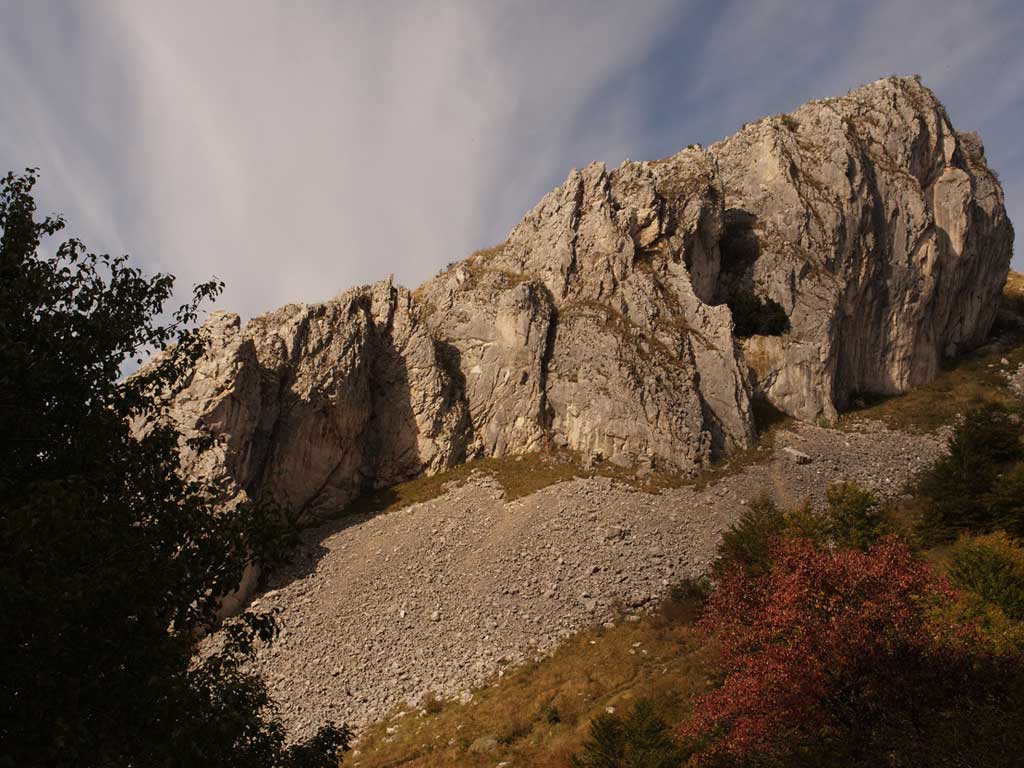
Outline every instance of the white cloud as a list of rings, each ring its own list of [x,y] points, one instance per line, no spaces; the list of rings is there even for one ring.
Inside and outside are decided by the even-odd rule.
[[[108,249],[119,252],[125,249],[116,213],[116,205],[109,195],[109,190],[100,165],[74,141],[86,130],[86,126],[77,126],[71,131],[53,107],[62,97],[39,87],[31,73],[0,46],[0,93],[4,94],[5,109],[0,128],[0,159],[12,158],[11,165],[0,172],[14,171],[19,172],[28,166],[39,167],[44,175],[44,189],[52,193],[46,196],[51,200],[59,196],[54,191],[60,189],[61,210],[74,211],[73,231],[81,236],[102,237]],[[41,213],[51,213],[44,202]]]
[[[250,315],[288,301],[321,300],[351,285],[394,275],[412,287],[444,265],[501,238],[570,166],[671,152],[693,141],[717,139],[762,114],[790,109],[808,98],[829,96],[885,74],[919,72],[947,103],[958,127],[981,129],[1006,186],[1011,213],[1019,213],[1023,158],[1015,155],[1007,115],[1019,115],[1024,85],[1024,58],[1015,44],[1024,14],[1009,18],[993,4],[945,4],[940,13],[926,0],[867,4],[767,1],[762,3],[594,2],[326,2],[101,0],[79,5],[41,1],[0,6],[0,87],[6,106],[0,117],[0,160],[14,167],[35,163],[43,168],[42,208],[66,211],[74,232],[99,249],[130,252],[147,267],[176,273],[185,287],[214,273],[229,284],[221,306]],[[654,62],[647,57],[659,50],[670,54]],[[660,74],[660,90],[644,90]]]
[[[382,278],[392,271],[403,283],[416,284],[446,263],[484,245],[497,216],[507,231],[525,210],[489,210],[504,185],[537,196],[536,182],[564,163],[573,123],[592,92],[647,48],[666,4],[589,4],[538,11],[511,4],[449,3],[347,5],[309,2],[298,5],[258,2],[164,4],[125,2],[105,6],[118,31],[124,63],[135,77],[136,123],[123,148],[126,172],[135,176],[141,203],[133,252],[159,256],[160,267],[193,281],[213,272],[229,283],[223,304],[250,314],[290,300],[323,299],[353,284]],[[541,155],[529,154],[540,136]]]

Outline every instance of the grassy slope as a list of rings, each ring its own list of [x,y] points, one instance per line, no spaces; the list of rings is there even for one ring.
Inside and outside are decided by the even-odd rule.
[[[767,427],[755,445],[737,452],[694,477],[661,472],[652,472],[644,476],[606,462],[596,467],[586,468],[577,454],[567,451],[545,454],[530,454],[472,460],[436,475],[424,475],[366,495],[356,501],[346,510],[346,514],[389,512],[439,497],[452,487],[465,483],[471,476],[484,475],[492,477],[502,486],[506,500],[511,500],[531,494],[551,485],[576,478],[609,477],[627,485],[653,493],[666,489],[692,485],[701,488],[725,476],[741,471],[744,467],[769,457],[775,428],[791,423],[789,419],[777,419]]]
[[[569,757],[587,738],[590,720],[608,708],[630,707],[637,698],[654,699],[660,713],[671,721],[683,720],[694,696],[708,687],[713,651],[702,645],[691,625],[693,610],[688,601],[668,599],[655,614],[618,621],[610,628],[599,627],[576,635],[544,660],[523,666],[475,692],[472,702],[423,702],[420,709],[400,708],[390,717],[374,725],[362,737],[354,753],[345,757],[344,765],[379,768],[387,766],[493,766],[505,760],[511,764],[553,768],[569,765]],[[479,750],[491,738],[488,749]]]
[[[623,707],[640,698],[654,698],[660,713],[670,723],[683,721],[694,695],[706,689],[714,673],[714,650],[703,646],[692,627],[692,605],[683,600],[668,599],[658,613],[579,633],[544,660],[518,668],[477,691],[471,703],[429,702],[420,709],[406,707],[368,729],[342,764],[370,768],[447,765],[468,766],[522,765],[568,768],[570,756],[588,735],[589,720],[609,707]],[[1004,334],[1001,343],[991,344],[944,370],[934,382],[913,392],[878,403],[843,417],[847,425],[864,418],[881,419],[895,428],[930,431],[949,423],[972,404],[988,401],[1015,402],[1007,390],[1004,371],[1024,363],[1024,341],[1019,334]],[[477,461],[441,476],[417,480],[394,489],[396,506],[437,494],[448,481],[462,479],[476,468],[493,473],[512,495],[521,495],[581,473],[578,466],[542,457],[525,457],[521,460]],[[1006,300],[1024,317],[1024,275],[1011,273]],[[764,454],[764,444],[712,471],[733,472]],[[498,743],[487,752],[469,751],[475,740],[490,737]],[[933,559],[941,562],[944,550],[933,552]]]
[[[356,501],[346,512],[387,512],[440,497],[451,487],[464,483],[473,475],[490,475],[502,486],[506,499],[510,500],[531,494],[550,485],[581,477],[607,476],[645,490],[654,491],[688,482],[685,478],[664,474],[653,473],[641,478],[631,471],[608,464],[589,469],[583,466],[578,456],[568,451],[549,454],[532,454],[473,460],[432,476],[424,476],[377,491]]]

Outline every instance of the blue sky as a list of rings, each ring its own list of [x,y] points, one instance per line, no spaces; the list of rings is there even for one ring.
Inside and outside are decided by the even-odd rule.
[[[251,315],[286,302],[323,300],[352,285],[388,276],[414,287],[445,264],[503,239],[522,215],[575,166],[664,156],[694,142],[709,144],[752,120],[892,74],[920,74],[945,104],[956,128],[981,132],[990,162],[1002,179],[1012,220],[1024,223],[1024,5],[1018,1],[760,2],[423,2],[149,2],[145,0],[0,0],[0,169],[41,168],[41,207],[65,213],[74,231],[96,250],[131,253],[146,269],[174,272],[182,288],[215,274],[229,284],[220,306]]]

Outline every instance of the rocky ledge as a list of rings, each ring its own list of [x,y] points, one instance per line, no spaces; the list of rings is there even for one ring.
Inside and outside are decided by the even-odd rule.
[[[749,444],[756,434],[751,402],[758,397],[802,421],[830,420],[859,393],[893,394],[930,380],[942,360],[981,343],[993,323],[1011,254],[1013,234],[996,176],[988,169],[979,137],[956,132],[936,97],[915,78],[891,78],[745,126],[738,134],[707,149],[692,147],[662,161],[625,163],[613,171],[598,163],[571,174],[513,229],[505,243],[458,263],[412,293],[388,281],[348,291],[321,305],[289,305],[241,325],[237,316],[215,313],[207,323],[210,351],[170,400],[168,413],[186,437],[205,432],[214,446],[197,455],[184,448],[187,471],[221,490],[225,498],[271,497],[295,515],[335,514],[360,492],[477,457],[516,454],[563,447],[593,458],[684,473],[698,471],[716,457]]]

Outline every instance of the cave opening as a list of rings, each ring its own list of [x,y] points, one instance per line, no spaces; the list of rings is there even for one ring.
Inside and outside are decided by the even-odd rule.
[[[733,315],[735,335],[739,338],[747,338],[757,335],[782,335],[790,329],[789,319],[783,306],[771,297],[762,295],[757,289],[754,282],[754,266],[760,254],[761,244],[755,228],[757,216],[742,209],[732,208],[726,210],[724,231],[720,242],[721,266],[715,293],[716,303],[728,305]]]

